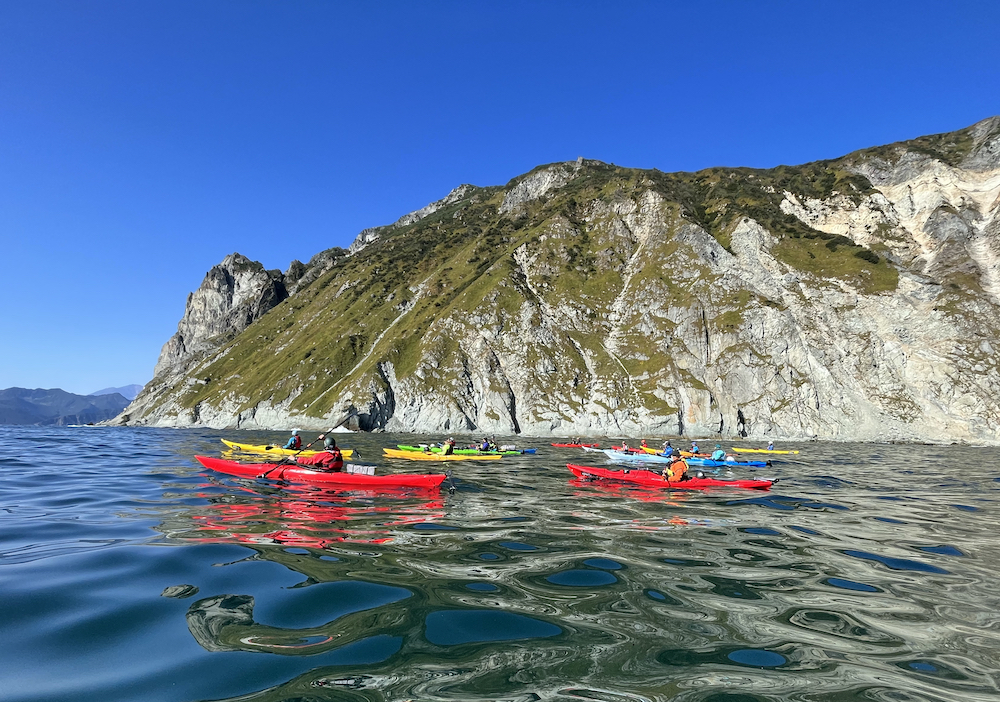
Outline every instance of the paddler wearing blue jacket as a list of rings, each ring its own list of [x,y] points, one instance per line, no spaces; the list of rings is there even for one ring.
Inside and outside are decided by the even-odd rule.
[[[286,449],[299,450],[302,446],[302,441],[299,435],[300,429],[297,428],[292,430],[292,434],[285,446],[282,448]]]
[[[711,460],[718,461],[724,461],[726,458],[726,452],[722,448],[720,444],[715,444],[715,451],[711,455]]]

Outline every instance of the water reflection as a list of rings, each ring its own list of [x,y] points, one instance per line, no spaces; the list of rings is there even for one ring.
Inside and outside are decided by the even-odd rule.
[[[298,617],[332,616],[326,623],[308,626],[296,621],[280,622],[282,611],[270,613],[278,621],[273,624],[258,623],[254,618],[255,598],[248,595],[225,594],[202,599],[192,604],[186,615],[189,630],[200,645],[209,651],[254,651],[288,655],[314,655],[367,638],[379,628],[399,619],[386,611],[386,605],[399,602],[413,595],[408,589],[371,583],[351,581],[314,585],[283,604],[285,609]]]
[[[430,526],[444,515],[444,503],[437,491],[383,490],[376,493],[356,490],[342,491],[290,486],[282,490],[266,491],[244,487],[224,495],[200,494],[208,503],[187,513],[191,523],[171,530],[172,537],[205,543],[273,544],[295,547],[321,549],[343,542],[382,544],[392,540],[400,527],[411,525]]]

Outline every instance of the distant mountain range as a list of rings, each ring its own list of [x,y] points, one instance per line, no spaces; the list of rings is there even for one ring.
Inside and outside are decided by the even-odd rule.
[[[89,396],[111,395],[116,393],[121,395],[130,401],[134,399],[142,389],[144,385],[136,384],[131,384],[121,387],[117,387],[107,388],[90,393]]]
[[[0,425],[41,425],[52,426],[95,423],[113,418],[130,404],[130,400],[120,393],[103,391],[87,396],[73,394],[59,389],[27,389],[14,387],[0,390]],[[141,386],[127,386],[134,389]]]

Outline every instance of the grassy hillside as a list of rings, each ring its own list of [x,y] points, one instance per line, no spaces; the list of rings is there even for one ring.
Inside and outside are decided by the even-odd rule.
[[[859,296],[892,296],[912,259],[895,256],[890,228],[879,228],[867,249],[848,237],[817,230],[781,208],[790,193],[797,202],[835,201],[847,207],[868,203],[878,192],[857,165],[869,158],[885,164],[910,152],[957,165],[979,144],[967,132],[921,138],[911,144],[866,149],[841,159],[770,169],[714,168],[689,174],[632,169],[591,161],[542,166],[500,187],[462,187],[437,212],[369,231],[377,239],[352,255],[337,254],[332,268],[316,278],[303,278],[293,294],[193,369],[167,393],[179,413],[204,404],[250,410],[262,402],[285,406],[290,414],[323,417],[339,413],[347,404],[389,403],[402,386],[413,414],[445,405],[471,429],[479,421],[507,414],[529,421],[570,420],[584,413],[635,417],[676,415],[682,425],[685,408],[695,404],[708,417],[722,392],[773,414],[819,403],[808,368],[835,358],[818,349],[814,360],[786,357],[789,337],[809,353],[810,343],[848,325]],[[975,275],[963,273],[969,280],[945,279],[934,312],[957,317],[976,313],[982,292]],[[767,233],[759,253],[733,249],[752,219]],[[895,396],[871,396],[888,411],[912,403],[901,389]]]

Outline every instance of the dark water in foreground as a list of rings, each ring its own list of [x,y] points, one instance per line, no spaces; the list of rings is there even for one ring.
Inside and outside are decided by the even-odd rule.
[[[380,495],[313,491],[210,475],[192,460],[193,453],[219,454],[221,434],[201,430],[0,428],[0,697],[6,700],[591,700],[818,701],[998,700],[1000,468],[996,450],[953,447],[803,444],[801,457],[753,472],[782,478],[772,492],[729,491],[667,494],[573,482],[566,461],[604,465],[603,456],[552,448],[542,440],[520,440],[541,453],[493,463],[452,463],[458,490]],[[342,436],[384,471],[424,468],[380,459],[380,447],[413,436]],[[281,433],[239,433],[241,440],[276,440]]]

